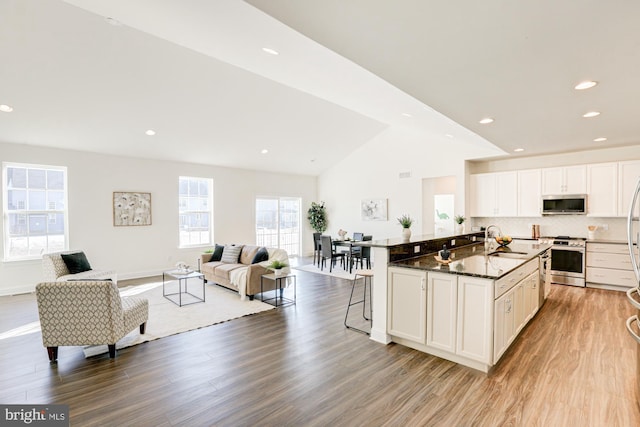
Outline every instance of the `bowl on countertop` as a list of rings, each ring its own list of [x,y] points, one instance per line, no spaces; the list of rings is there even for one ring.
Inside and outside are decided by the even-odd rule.
[[[496,236],[495,239],[497,243],[501,246],[506,246],[510,244],[513,240],[513,238],[509,236]]]

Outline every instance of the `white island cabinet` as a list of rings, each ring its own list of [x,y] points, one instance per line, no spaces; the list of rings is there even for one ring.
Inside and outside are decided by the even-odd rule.
[[[426,332],[427,304],[426,291],[427,271],[390,267],[388,273],[389,292],[388,297],[388,333],[392,335],[410,340],[417,343],[424,344],[426,339]]]
[[[486,372],[498,361],[509,346],[538,310],[538,261],[534,258],[497,280],[460,274],[393,266],[388,269],[388,332],[392,341]]]

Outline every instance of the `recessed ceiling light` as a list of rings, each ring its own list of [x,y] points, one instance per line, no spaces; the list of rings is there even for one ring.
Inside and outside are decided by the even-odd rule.
[[[602,142],[607,140],[607,138],[605,137],[598,137],[600,138],[596,138],[592,141],[597,142]]]
[[[584,114],[583,115],[584,118],[590,118],[595,117],[601,114],[600,112],[595,111],[591,111]]]
[[[110,17],[106,17],[105,20],[107,23],[113,26],[122,26],[122,23],[119,21],[115,19]]]
[[[13,111],[13,107],[4,104],[0,104],[0,111],[5,112],[11,112]]]
[[[156,133],[154,130],[150,129],[149,129],[145,131],[145,134],[149,136],[153,136],[157,134]]]
[[[273,49],[265,47],[263,47],[262,50],[267,53],[273,55],[279,55],[279,52]]]
[[[479,123],[484,124],[488,124],[493,122],[494,120],[493,118],[487,117],[480,120]]]
[[[268,149],[262,149],[261,152],[261,154],[266,154],[268,153]]]
[[[445,137],[449,138],[453,138],[455,137],[451,134],[447,134],[449,133],[445,134]]]
[[[599,83],[595,81],[584,81],[582,82],[581,82],[574,87],[574,89],[579,90],[583,90],[591,88],[597,85]]]
[[[522,152],[525,150],[522,148],[518,148],[514,149],[514,152]]]
[[[403,112],[402,115],[406,117],[412,117],[414,116],[409,113]]]

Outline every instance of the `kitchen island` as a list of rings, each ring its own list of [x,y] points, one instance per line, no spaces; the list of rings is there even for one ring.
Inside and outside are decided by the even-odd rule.
[[[538,256],[551,246],[533,241],[515,241],[507,247],[500,247],[494,242],[486,247],[480,233],[455,236],[432,236],[407,242],[372,242],[376,262],[374,266],[373,319],[371,339],[384,343],[395,342],[486,372],[497,363],[502,355],[539,308],[539,291]],[[451,252],[451,262],[446,265],[435,260],[436,249],[446,243]],[[378,262],[386,256],[388,263]]]

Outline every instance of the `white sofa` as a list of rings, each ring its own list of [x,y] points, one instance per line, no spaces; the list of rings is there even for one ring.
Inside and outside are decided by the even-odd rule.
[[[97,270],[93,269],[79,273],[71,274],[67,266],[62,258],[62,254],[75,254],[82,251],[74,250],[76,251],[69,251],[45,254],[43,256],[43,265],[44,281],[48,282],[78,280],[99,280],[110,279],[117,284],[117,272],[113,270]]]
[[[251,299],[261,291],[261,275],[272,273],[267,267],[272,261],[277,260],[289,265],[289,260],[287,252],[283,249],[271,248],[265,248],[268,253],[268,260],[253,263],[254,258],[261,247],[249,245],[236,245],[242,248],[239,256],[236,262],[211,261],[212,253],[201,254],[200,269],[204,275],[206,280],[228,288],[237,291],[243,300],[247,295]],[[275,285],[273,281],[268,280],[264,282],[264,291],[273,290]],[[288,273],[290,271],[289,267],[285,267],[284,271]]]

